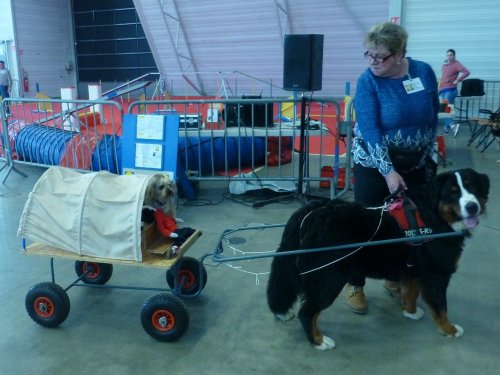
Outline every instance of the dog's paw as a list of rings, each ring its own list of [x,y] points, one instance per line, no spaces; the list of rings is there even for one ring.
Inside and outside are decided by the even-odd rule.
[[[181,218],[177,218],[176,216],[175,221],[177,223],[184,223],[184,220]]]
[[[323,336],[323,341],[321,344],[317,345],[313,345],[314,348],[320,350],[327,350],[332,349],[336,347],[336,344],[334,340],[326,336]]]
[[[456,332],[454,334],[446,333],[440,330],[440,333],[447,337],[451,337],[456,338],[461,337],[464,333],[464,329],[460,326],[456,324],[452,324],[452,325],[456,330]]]
[[[295,314],[293,312],[289,311],[287,313],[283,314],[276,314],[274,315],[277,320],[284,321],[288,321],[294,318],[295,316]]]
[[[403,316],[409,319],[415,320],[419,320],[423,318],[424,314],[424,312],[421,308],[417,307],[415,313],[410,313],[404,310],[402,311]]]
[[[179,236],[177,233],[173,232],[170,234],[170,238],[178,238]]]

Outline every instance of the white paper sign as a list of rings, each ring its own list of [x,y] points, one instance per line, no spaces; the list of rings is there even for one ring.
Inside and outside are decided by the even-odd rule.
[[[137,115],[137,128],[136,137],[137,139],[160,140],[164,140],[164,116],[158,115]]]
[[[154,144],[136,143],[135,164],[136,167],[148,168],[153,169],[162,169],[162,160],[163,146],[160,144]]]

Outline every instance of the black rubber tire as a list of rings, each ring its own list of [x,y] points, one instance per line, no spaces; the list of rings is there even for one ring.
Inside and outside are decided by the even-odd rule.
[[[178,298],[172,295],[162,294],[158,294],[147,300],[143,305],[141,311],[141,320],[143,328],[149,335],[157,340],[165,342],[171,342],[180,338],[186,331],[189,325],[189,315],[185,304]]]
[[[103,285],[109,281],[112,275],[113,271],[113,266],[112,264],[92,262],[82,261],[75,261],[75,271],[78,277],[84,275],[81,279],[82,282],[86,284]]]
[[[191,295],[195,294],[199,291],[203,290],[207,282],[207,272],[205,266],[201,263],[201,276],[200,273],[200,261],[191,257],[183,257],[180,261],[180,267],[178,270],[178,281],[181,285],[180,290],[180,294]],[[171,268],[166,271],[166,279],[169,286],[173,290],[175,286],[174,274]]]
[[[58,285],[52,282],[44,282],[34,285],[28,292],[25,299],[25,307],[30,317],[37,323],[42,326],[50,328],[56,327],[65,321],[69,314],[70,310],[70,300],[65,290]]]

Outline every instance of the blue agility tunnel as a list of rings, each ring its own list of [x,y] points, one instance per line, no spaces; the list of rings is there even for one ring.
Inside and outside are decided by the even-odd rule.
[[[202,174],[238,168],[239,166],[247,167],[265,164],[266,152],[266,141],[264,137],[203,137],[199,138],[191,137],[179,138],[178,155],[178,160],[186,171],[198,171]]]

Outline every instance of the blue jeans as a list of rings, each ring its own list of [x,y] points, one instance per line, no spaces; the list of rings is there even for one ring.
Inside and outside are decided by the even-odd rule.
[[[2,100],[8,98],[9,98],[8,87],[9,86],[4,85],[0,85],[0,95],[2,98]],[[6,106],[6,113],[9,114],[10,112],[10,107],[8,106]]]
[[[457,97],[458,93],[457,89],[455,88],[447,88],[440,91],[439,92],[439,96],[440,100],[444,100],[444,99],[448,101],[448,104],[454,104],[455,98]]]
[[[457,97],[458,93],[457,89],[455,88],[447,88],[440,91],[439,94],[440,101],[444,100],[448,100],[448,104],[452,104],[454,105],[455,98]],[[445,129],[449,129],[451,125],[452,121],[451,117],[446,119],[444,119],[444,127]]]

